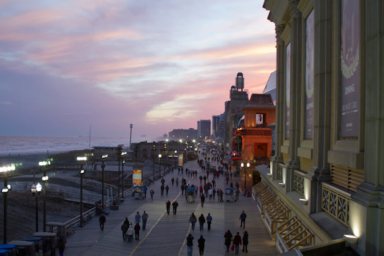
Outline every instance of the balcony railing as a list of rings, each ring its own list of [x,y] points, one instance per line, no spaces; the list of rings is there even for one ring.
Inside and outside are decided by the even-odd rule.
[[[304,196],[304,178],[299,172],[295,171],[293,175],[293,191],[297,192],[299,195]]]
[[[326,212],[347,226],[349,225],[349,203],[351,199],[351,195],[347,193],[328,184],[322,182],[322,195],[321,206],[322,210]]]

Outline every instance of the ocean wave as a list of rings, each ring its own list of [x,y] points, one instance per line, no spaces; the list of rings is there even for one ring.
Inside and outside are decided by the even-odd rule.
[[[0,155],[28,154],[33,153],[58,152],[65,151],[91,148],[97,146],[116,146],[120,144],[127,145],[129,144],[129,139],[125,138],[94,137],[90,142],[89,137],[53,137],[11,136],[0,136]]]

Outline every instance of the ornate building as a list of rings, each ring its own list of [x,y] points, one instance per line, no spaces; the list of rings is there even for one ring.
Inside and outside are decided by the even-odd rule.
[[[277,88],[277,117],[276,126],[277,132],[276,151],[268,174],[262,173],[262,183],[257,185],[258,203],[264,214],[266,224],[275,237],[277,246],[282,252],[306,246],[329,245],[340,238],[356,251],[363,255],[384,255],[384,151],[384,100],[383,84],[384,80],[384,1],[380,0],[264,0],[264,8],[270,11],[268,19],[275,23],[276,27],[277,68],[276,72]],[[275,212],[276,207],[281,210]]]
[[[240,150],[239,163],[234,163],[234,165],[240,166],[241,176],[243,186],[242,188],[250,192],[253,178],[252,175],[254,174],[249,171],[257,164],[260,164],[270,160],[272,151],[272,131],[270,124],[275,123],[275,108],[270,94],[252,94],[248,104],[243,108],[244,118],[240,123],[235,132],[235,136],[233,138],[233,149],[239,148]]]
[[[236,85],[231,86],[230,93],[230,100],[225,102],[225,110],[224,114],[225,124],[225,133],[224,142],[226,150],[231,150],[231,141],[237,124],[243,115],[243,111],[242,110],[245,105],[248,104],[248,93],[244,89],[244,80],[243,73],[239,72],[236,77]]]

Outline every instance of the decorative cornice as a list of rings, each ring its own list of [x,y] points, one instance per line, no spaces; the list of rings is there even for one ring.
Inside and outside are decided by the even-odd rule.
[[[289,10],[292,17],[292,18],[296,19],[294,18],[299,18],[301,14],[300,9],[299,11],[298,6],[299,0],[289,0]]]
[[[280,46],[278,45],[283,44],[282,36],[283,30],[284,32],[285,25],[281,24],[276,24],[275,27],[276,42],[276,46]]]

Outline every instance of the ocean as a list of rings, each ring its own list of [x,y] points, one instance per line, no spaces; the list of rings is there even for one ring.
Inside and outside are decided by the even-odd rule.
[[[98,137],[91,137],[91,141],[89,137],[46,137],[16,136],[0,136],[0,155],[4,156],[7,155],[30,154],[33,153],[48,153],[61,152],[73,150],[84,149],[91,148],[97,146],[116,146],[120,144],[127,146],[129,145],[129,138],[120,138]]]

